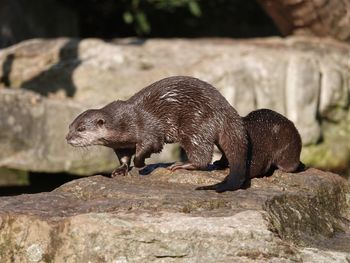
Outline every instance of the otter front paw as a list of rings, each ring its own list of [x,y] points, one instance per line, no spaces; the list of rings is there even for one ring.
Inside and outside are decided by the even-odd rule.
[[[125,164],[122,165],[114,170],[113,171],[111,174],[111,178],[113,178],[117,176],[126,176],[128,173],[128,166]]]

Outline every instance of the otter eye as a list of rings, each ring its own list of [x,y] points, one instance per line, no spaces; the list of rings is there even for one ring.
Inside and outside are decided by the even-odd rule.
[[[104,119],[100,119],[97,121],[97,125],[100,126],[104,125],[105,121]]]
[[[78,127],[77,130],[79,132],[81,132],[85,130],[85,127],[81,126],[82,127]]]

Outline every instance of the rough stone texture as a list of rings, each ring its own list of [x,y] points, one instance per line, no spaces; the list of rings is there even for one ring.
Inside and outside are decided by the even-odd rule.
[[[117,158],[112,150],[104,147],[90,147],[89,149],[73,148],[66,143],[65,138],[69,124],[78,114],[84,110],[83,106],[68,100],[52,99],[45,98],[33,92],[29,92],[24,90],[17,90],[5,89],[0,91],[0,109],[1,113],[0,118],[0,166],[32,171],[69,172],[76,174],[92,174],[97,172],[113,170],[118,164]],[[156,158],[167,159],[171,159],[165,155],[171,153],[171,151],[165,151],[162,156],[157,155],[150,161],[155,162],[160,160]]]
[[[344,116],[348,116],[350,81],[350,49],[348,45],[331,40],[312,38],[294,37],[285,39],[275,38],[236,41],[227,39],[211,40],[153,40],[123,39],[108,43],[97,39],[88,39],[80,41],[76,39],[30,40],[0,51],[0,64],[3,68],[0,72],[0,86],[7,87],[28,89],[62,101],[67,97],[82,109],[101,106],[114,99],[126,99],[150,83],[170,75],[191,75],[207,81],[217,87],[242,116],[257,108],[270,108],[282,113],[294,121],[302,136],[304,145],[310,145],[312,149],[321,139],[326,141],[316,146],[332,145],[339,142],[332,139],[326,143],[328,130],[348,125]],[[336,163],[331,160],[333,155],[329,150],[320,158],[314,158],[310,163],[321,167],[320,163]],[[340,163],[349,162],[350,147],[345,146],[340,157]],[[166,154],[168,159],[158,158],[164,161],[175,160],[171,153],[177,149],[171,146]],[[305,147],[307,159],[312,159],[312,155],[308,155],[309,150]],[[12,125],[6,132],[14,133]],[[10,152],[17,152],[14,144]],[[326,168],[342,170],[338,166]],[[4,109],[0,106],[1,116]],[[44,132],[51,132],[51,127]],[[62,111],[67,109],[62,105]],[[59,129],[66,129],[65,125]],[[24,161],[18,158],[19,163]],[[66,113],[67,119],[70,114]],[[47,145],[42,147],[51,148]]]
[[[110,152],[105,149],[97,151],[92,148],[87,155],[78,150],[74,150],[65,143],[65,136],[70,120],[84,109],[68,101],[52,100],[46,99],[32,92],[9,90],[1,90],[0,103],[1,107],[0,124],[0,149],[0,166],[9,167],[25,170],[38,171],[49,171],[53,172],[68,171],[79,174],[80,170],[84,171],[88,170],[92,173],[106,168],[106,164],[109,163],[109,168],[112,169],[111,163],[114,161]]]
[[[320,128],[319,124],[316,120],[318,111],[319,93],[320,73],[314,60],[308,58],[298,57],[292,57],[289,62],[286,84],[286,98],[287,117],[300,127],[309,127],[306,129],[301,129],[299,130],[304,142],[315,144],[320,136]]]
[[[343,173],[347,171],[347,174],[350,175],[349,167],[350,159],[349,150],[350,152],[350,142],[349,138],[350,132],[350,111],[345,112],[338,108],[333,108],[327,113],[340,120],[335,123],[334,121],[330,122],[324,120],[322,124],[323,136],[323,142],[319,144],[304,147],[302,153],[302,160],[311,166],[323,169],[332,169],[336,172]]]
[[[288,174],[277,171],[272,177],[253,179],[250,188],[221,194],[193,190],[196,186],[216,182],[224,177],[227,171],[196,172],[180,171],[172,173],[162,167],[145,176],[130,176],[112,179],[100,176],[89,177],[70,182],[49,193],[0,198],[0,262],[7,262],[235,262],[346,262],[350,260],[349,209],[349,187],[344,179],[337,175],[312,169],[298,174]],[[138,174],[134,169],[131,174]]]
[[[287,35],[294,34],[313,35],[333,38],[348,42],[350,41],[350,31],[349,27],[350,23],[350,1],[348,0],[337,1],[317,0],[273,0],[258,0],[258,1],[272,18],[280,30],[282,34]]]
[[[27,172],[23,171],[16,170],[3,168],[0,168],[0,187],[9,186],[21,186],[28,185],[29,183],[28,176]],[[3,192],[2,195],[4,195]]]

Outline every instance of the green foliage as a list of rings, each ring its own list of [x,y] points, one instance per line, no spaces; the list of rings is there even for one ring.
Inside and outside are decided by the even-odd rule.
[[[148,10],[156,10],[168,12],[174,12],[176,9],[185,8],[188,10],[189,14],[195,17],[200,17],[202,14],[201,8],[199,4],[199,0],[123,0],[126,5],[126,9],[123,15],[123,19],[125,23],[133,25],[135,30],[138,35],[148,35],[151,31],[151,25],[149,20],[147,16]]]

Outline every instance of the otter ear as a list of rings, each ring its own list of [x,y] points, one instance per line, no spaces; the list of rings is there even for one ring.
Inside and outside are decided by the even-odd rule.
[[[100,118],[97,122],[97,125],[101,127],[102,126],[105,124],[105,120],[101,118],[101,120]]]

